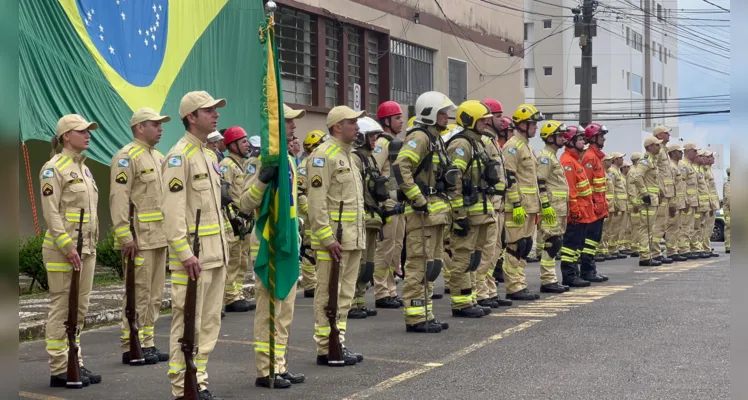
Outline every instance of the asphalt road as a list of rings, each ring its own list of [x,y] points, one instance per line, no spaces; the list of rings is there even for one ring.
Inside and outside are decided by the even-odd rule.
[[[406,334],[401,310],[380,310],[378,316],[348,322],[347,347],[363,353],[367,359],[355,366],[335,369],[315,365],[311,300],[299,295],[290,341],[290,360],[293,372],[304,372],[308,381],[288,389],[273,391],[254,387],[255,372],[251,339],[253,313],[228,315],[223,321],[220,338],[208,365],[211,393],[225,399],[272,398],[281,399],[452,399],[456,398],[487,399],[726,399],[730,397],[729,278],[730,258],[718,247],[721,257],[654,268],[637,267],[634,259],[601,262],[598,269],[611,278],[609,282],[555,296],[545,295],[537,302],[516,302],[514,306],[478,320],[464,320],[450,317],[448,296],[435,302],[436,317],[450,324],[450,329],[439,334]],[[20,397],[34,399],[171,399],[166,362],[153,366],[132,367],[121,365],[117,326],[83,332],[82,341],[87,367],[103,375],[103,382],[78,391],[48,388],[47,358],[43,341],[20,344]],[[167,350],[170,316],[163,316],[156,325],[157,346]],[[532,290],[539,287],[539,264],[531,264],[527,270]],[[373,296],[369,293],[369,304],[373,306]]]

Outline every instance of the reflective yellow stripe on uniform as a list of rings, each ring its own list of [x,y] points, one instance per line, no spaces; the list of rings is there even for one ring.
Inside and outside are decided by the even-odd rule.
[[[72,161],[72,159],[66,156],[62,156],[55,164],[56,166],[59,170],[61,173]]]
[[[460,159],[456,159],[452,161],[453,165],[459,168],[463,171],[467,168],[467,164],[464,160]]]
[[[480,202],[469,207],[468,210],[470,212],[484,212],[484,204]],[[491,202],[487,202],[485,206],[486,206],[486,211],[494,211],[493,203]]]
[[[171,275],[171,279],[172,285],[187,285],[189,277],[187,274],[172,273]]]
[[[536,194],[537,192],[537,187],[534,187],[520,186],[520,191],[524,194]]]
[[[418,154],[411,150],[407,149],[401,149],[399,153],[397,158],[401,158],[406,157],[410,159],[414,164],[418,164],[420,161],[420,157]]]
[[[163,219],[163,214],[160,212],[154,212],[152,213],[138,213],[138,220],[141,222],[149,222],[162,221]]]
[[[404,315],[407,316],[426,316],[426,311],[423,306],[420,306],[416,307],[408,307],[404,308]],[[429,305],[427,305],[427,309],[431,312],[432,307]]]
[[[412,200],[414,198],[421,194],[420,188],[417,185],[412,188],[408,190],[405,194],[407,198]]]
[[[564,191],[551,191],[552,196],[555,198],[560,198],[558,199],[564,198],[564,199],[568,197],[568,192]]]
[[[197,371],[205,371],[207,367],[207,364],[208,360],[206,359],[195,359],[195,365],[197,369]]]
[[[601,184],[606,182],[607,181],[607,177],[601,177],[599,178],[593,178],[593,184]]]
[[[198,148],[191,143],[188,143],[182,150],[185,155],[186,155],[187,159],[191,158],[194,154]]]
[[[344,222],[355,222],[357,214],[357,212],[344,212],[340,213],[336,211],[332,211],[331,213],[330,211],[330,219],[333,221],[338,222],[342,220]]]
[[[324,337],[329,337],[331,330],[330,326],[319,326],[315,324],[315,336]]]
[[[46,342],[46,349],[49,350],[56,350],[67,349],[68,345],[67,340],[50,340],[52,339],[44,341]]]
[[[260,247],[259,245],[252,245],[251,247],[250,245],[250,250],[251,256],[256,257],[258,255]]]
[[[190,246],[189,245],[186,238],[184,238],[170,243],[171,248],[176,252],[179,252],[184,250],[188,248]]]
[[[137,145],[134,145],[128,152],[128,153],[133,160],[135,159],[145,151],[146,150],[142,147]]]
[[[268,342],[255,342],[254,345],[255,352],[266,353],[264,354],[269,354],[270,346]],[[276,343],[275,348],[275,354],[280,355],[284,355],[286,347],[285,345],[281,345]]]
[[[325,226],[317,231],[316,234],[317,239],[322,240],[323,240],[333,235],[331,226]]]
[[[137,256],[136,256],[134,260],[134,263],[136,267],[141,266],[143,265],[145,260],[143,257]]]
[[[627,195],[625,194],[617,194],[616,197],[619,200],[627,200]]]
[[[606,199],[611,200],[615,199],[614,198],[614,195],[612,194],[606,194]]]
[[[186,370],[186,364],[174,363],[170,362],[169,365],[169,369],[168,374],[178,374],[182,371]]]
[[[428,208],[429,212],[433,212],[445,209],[447,209],[447,204],[443,201],[435,201],[432,203],[428,203]],[[406,206],[404,212],[404,214],[410,214],[414,212],[411,206]]]
[[[73,270],[73,266],[69,263],[61,262],[48,262],[45,266],[48,272],[69,272]]]
[[[62,233],[64,234],[59,235],[55,242],[59,248],[62,248],[69,243],[73,241],[67,233]]]
[[[464,199],[461,197],[458,198],[450,200],[450,205],[454,208],[459,208],[464,206]]]
[[[328,158],[329,159],[333,157],[340,151],[340,147],[336,145],[331,145],[325,152],[325,154]]]
[[[169,253],[169,265],[177,267],[182,266],[181,260],[177,257],[177,255],[170,252]]]
[[[248,189],[250,196],[256,200],[261,200],[263,195],[263,194],[260,190],[256,188],[255,184],[253,183],[249,190]]]
[[[72,222],[79,223],[80,221],[80,213],[78,212],[65,212],[65,217],[68,222]],[[85,223],[89,222],[89,217],[91,216],[87,213],[83,213],[83,222]]]
[[[658,194],[660,190],[659,187],[647,187],[647,192],[650,193]]]
[[[332,261],[328,251],[317,250],[316,253],[316,260]]]
[[[128,236],[130,233],[130,228],[129,226],[125,226],[114,230],[115,235],[117,238],[124,237]]]
[[[129,339],[130,335],[130,330],[128,329],[123,329],[122,332],[121,338],[124,339]],[[139,330],[138,332],[138,336],[141,341],[144,337],[144,332],[143,330]],[[153,333],[152,330],[151,333]]]
[[[144,326],[142,332],[144,332],[145,335],[153,335],[155,327],[153,326]]]
[[[198,233],[198,237],[209,236],[219,234],[221,229],[220,224],[213,224],[209,225],[200,225]],[[191,226],[189,229],[190,233],[193,234],[195,233],[195,226]]]

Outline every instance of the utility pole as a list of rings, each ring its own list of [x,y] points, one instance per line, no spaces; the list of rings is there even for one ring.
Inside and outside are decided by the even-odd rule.
[[[586,127],[592,120],[592,86],[593,82],[592,77],[593,72],[592,55],[593,54],[592,39],[596,34],[596,21],[593,17],[594,12],[598,5],[598,0],[584,0],[582,6],[580,18],[580,11],[577,7],[571,10],[574,15],[575,29],[575,36],[579,38],[579,43],[581,50],[581,72],[580,101],[579,122],[582,127]]]
[[[644,95],[645,121],[645,127],[652,127],[652,98],[655,94],[652,85],[653,78],[652,75],[652,59],[654,50],[651,46],[651,21],[650,16],[652,8],[650,8],[650,0],[644,0],[644,46],[644,82],[645,86]]]

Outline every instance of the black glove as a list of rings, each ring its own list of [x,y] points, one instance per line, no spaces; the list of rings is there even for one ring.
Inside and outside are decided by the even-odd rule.
[[[648,194],[643,196],[642,197],[642,202],[647,205],[651,205],[651,198]]]
[[[453,225],[453,229],[456,235],[462,237],[464,237],[468,235],[470,228],[469,221],[465,218],[461,218],[463,219],[458,219],[454,221]]]
[[[428,214],[428,203],[424,203],[424,204],[420,206],[412,205],[411,204],[411,208],[415,211],[420,212],[427,214]]]
[[[263,166],[259,175],[259,179],[262,183],[267,184],[276,178],[278,174],[278,168],[276,167],[267,167]]]
[[[232,200],[230,196],[230,189],[231,185],[229,182],[221,180],[221,207],[225,207],[232,203]]]

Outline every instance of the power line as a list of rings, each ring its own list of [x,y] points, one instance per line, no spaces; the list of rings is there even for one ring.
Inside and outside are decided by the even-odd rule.
[[[701,0],[704,1],[706,3],[718,8],[725,11],[729,13],[730,11],[731,10],[727,9],[708,0]]]

